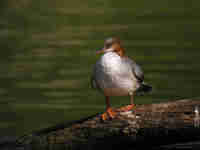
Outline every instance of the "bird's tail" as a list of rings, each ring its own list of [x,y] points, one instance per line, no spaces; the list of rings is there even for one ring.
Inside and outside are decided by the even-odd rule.
[[[147,93],[152,91],[152,86],[149,85],[145,83],[142,83],[140,87],[137,91],[137,93]]]

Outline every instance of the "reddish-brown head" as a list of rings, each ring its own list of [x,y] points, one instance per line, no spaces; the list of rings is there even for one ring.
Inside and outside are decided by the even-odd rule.
[[[113,37],[111,38],[107,38],[109,39],[105,40],[104,47],[102,50],[97,51],[97,54],[101,53],[112,52],[116,52],[119,56],[123,57],[125,54],[124,50],[121,45],[121,43],[119,39],[120,38]]]

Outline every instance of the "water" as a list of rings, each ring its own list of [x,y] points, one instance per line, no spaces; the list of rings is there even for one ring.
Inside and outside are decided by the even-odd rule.
[[[144,0],[122,2],[114,0],[88,1],[75,0],[69,2],[64,0],[56,1],[42,0],[21,0],[17,1],[9,0],[2,0],[0,3],[1,10],[0,21],[0,69],[0,130],[1,136],[19,136],[31,131],[48,127],[67,120],[76,120],[96,113],[104,111],[104,97],[99,93],[91,89],[89,84],[91,71],[93,65],[100,56],[95,55],[95,51],[103,47],[104,39],[111,36],[117,36],[121,38],[127,54],[143,67],[145,74],[145,78],[146,82],[152,85],[154,89],[151,95],[139,96],[136,97],[136,104],[156,103],[186,98],[199,97],[200,83],[200,59],[200,44],[198,39],[200,31],[199,8],[199,2],[194,0],[162,1],[156,0],[152,1]],[[112,107],[118,107],[129,103],[129,97],[112,97]]]

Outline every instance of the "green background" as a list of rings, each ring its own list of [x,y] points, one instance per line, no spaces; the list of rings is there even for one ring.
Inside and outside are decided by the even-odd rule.
[[[115,36],[120,37],[127,54],[143,67],[145,74],[145,81],[154,87],[152,94],[136,97],[136,104],[142,104],[162,102],[188,98],[198,98],[200,90],[200,44],[199,40],[200,28],[200,2],[196,0],[129,0],[125,1],[113,0],[75,0],[71,1],[65,0],[1,0],[0,3],[0,131],[1,135],[22,135],[25,133],[54,125],[61,122],[79,119],[99,112],[103,112],[105,107],[103,95],[90,88],[90,75],[94,64],[101,55],[95,55],[95,51],[103,47],[104,40],[108,37]],[[126,104],[130,101],[128,97],[111,97],[112,107],[118,107]]]

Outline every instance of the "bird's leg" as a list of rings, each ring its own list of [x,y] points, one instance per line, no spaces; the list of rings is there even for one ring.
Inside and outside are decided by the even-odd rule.
[[[134,106],[134,95],[132,94],[130,94],[130,105]]]
[[[120,111],[124,112],[132,110],[135,105],[134,104],[134,96],[131,92],[129,95],[130,95],[130,105],[129,105],[119,108],[119,112]]]
[[[115,118],[116,114],[116,112],[112,109],[110,105],[110,101],[108,96],[106,96],[106,112],[102,114],[101,118],[102,116],[102,120],[106,120],[111,118],[111,119]]]

